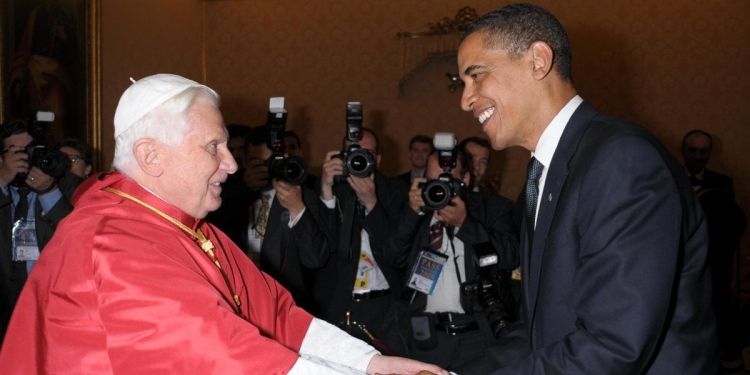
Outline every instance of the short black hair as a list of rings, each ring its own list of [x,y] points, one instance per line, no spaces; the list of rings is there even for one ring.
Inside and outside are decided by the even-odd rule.
[[[243,139],[252,128],[247,125],[237,123],[233,123],[226,126],[228,132],[228,136],[231,140],[231,138],[243,137]]]
[[[0,146],[4,149],[0,151],[5,151],[6,146],[5,144],[5,140],[10,137],[18,134],[29,133],[29,128],[28,124],[25,120],[19,119],[13,119],[4,123],[0,128]]]
[[[432,150],[433,149],[434,149],[432,138],[429,137],[425,135],[419,134],[411,138],[410,142],[409,143],[409,149],[411,150],[412,146],[413,148],[414,143],[425,143],[430,145]]]
[[[684,150],[686,146],[686,140],[691,136],[697,134],[706,136],[709,139],[710,143],[710,149],[712,149],[713,143],[712,137],[708,132],[698,129],[694,129],[685,134],[683,138],[682,145],[682,150]]]
[[[470,25],[462,36],[461,42],[470,35],[477,32],[483,32],[483,41],[485,46],[492,49],[502,49],[508,52],[512,59],[518,59],[535,41],[541,41],[550,46],[553,52],[553,68],[564,81],[573,82],[572,69],[572,51],[567,34],[560,22],[548,11],[536,5],[525,3],[511,4],[481,16]]]
[[[296,141],[298,148],[302,149],[301,139],[294,131],[288,130],[284,132],[283,135],[284,138],[289,137],[293,137]]]
[[[459,143],[458,147],[465,151],[466,151],[466,145],[469,143],[473,143],[478,145],[491,151],[491,147],[490,143],[487,139],[479,137],[474,136],[466,138]]]
[[[464,150],[460,148],[456,148],[456,159],[459,164],[460,162],[460,168],[459,170],[462,177],[469,172],[469,169],[467,155]],[[437,155],[438,150],[433,148],[428,157],[428,158],[433,155]]]
[[[91,148],[86,143],[79,140],[75,138],[65,138],[56,145],[56,149],[60,150],[63,147],[69,147],[74,149],[80,154],[86,165],[92,165],[92,155]]]
[[[265,125],[261,125],[252,128],[245,136],[245,151],[249,145],[258,146],[267,144],[268,140],[270,136],[270,130],[269,126]]]
[[[376,133],[370,128],[366,127],[362,127],[363,134],[368,133],[372,135],[375,140],[375,150],[376,154],[378,153],[379,145],[379,139]],[[346,135],[345,134],[342,140],[342,148],[346,149],[346,143],[348,140]]]

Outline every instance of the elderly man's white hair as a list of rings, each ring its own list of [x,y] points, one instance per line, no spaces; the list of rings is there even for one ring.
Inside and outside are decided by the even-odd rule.
[[[134,152],[134,145],[139,139],[150,138],[171,146],[175,146],[181,143],[190,128],[190,123],[187,113],[194,102],[198,99],[204,99],[218,108],[220,99],[216,93],[203,87],[190,87],[171,98],[149,112],[124,131],[117,137],[113,164],[114,168],[126,175],[130,175],[134,168],[138,168]]]

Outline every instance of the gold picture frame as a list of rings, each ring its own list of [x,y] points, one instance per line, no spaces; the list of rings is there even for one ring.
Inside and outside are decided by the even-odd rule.
[[[0,77],[2,104],[0,108],[0,121],[21,117],[31,117],[36,108],[59,112],[46,140],[58,141],[65,137],[73,137],[87,142],[92,150],[92,161],[94,170],[102,170],[101,97],[101,0],[0,0]]]

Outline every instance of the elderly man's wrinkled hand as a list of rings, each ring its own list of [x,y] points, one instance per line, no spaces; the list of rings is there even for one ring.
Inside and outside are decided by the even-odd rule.
[[[440,375],[450,375],[449,372],[435,365],[429,364],[406,358],[389,356],[375,355],[371,360],[367,369],[367,374],[375,374],[422,375],[431,374]]]

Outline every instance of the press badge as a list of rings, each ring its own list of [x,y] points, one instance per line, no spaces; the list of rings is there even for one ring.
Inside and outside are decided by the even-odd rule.
[[[360,258],[358,266],[359,271],[362,273],[366,272],[373,269],[377,266],[374,260],[364,251],[360,253]]]
[[[412,271],[408,287],[428,295],[432,294],[448,257],[445,255],[433,252],[425,249],[421,251]]]
[[[36,236],[35,225],[35,220],[19,220],[14,223],[12,234],[13,244],[12,261],[34,261],[38,260],[40,254]]]

